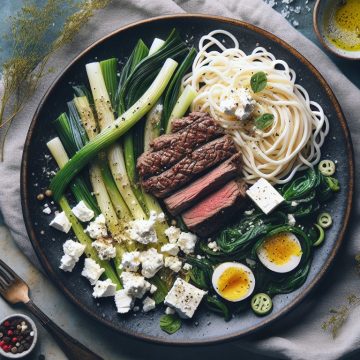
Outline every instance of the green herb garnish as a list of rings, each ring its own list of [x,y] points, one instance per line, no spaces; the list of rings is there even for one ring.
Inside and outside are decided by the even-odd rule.
[[[266,113],[255,119],[255,125],[258,129],[263,130],[267,129],[269,127],[273,124],[274,119],[274,115],[273,115],[269,113]]]
[[[261,71],[256,73],[251,77],[250,84],[252,89],[254,93],[260,92],[261,91],[266,87],[267,83],[267,77],[265,73]]]
[[[169,314],[171,315],[163,315],[160,320],[160,327],[161,329],[169,334],[173,334],[178,331],[181,327],[181,319],[180,319],[175,315]]]

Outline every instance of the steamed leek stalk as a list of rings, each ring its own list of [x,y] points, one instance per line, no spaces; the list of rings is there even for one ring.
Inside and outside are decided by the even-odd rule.
[[[91,258],[97,262],[101,267],[105,269],[105,274],[107,278],[111,279],[112,282],[117,285],[117,289],[121,288],[120,282],[110,263],[106,261],[101,260],[98,256],[95,249],[92,246],[92,240],[84,231],[84,229],[80,223],[76,218],[72,212],[69,204],[66,198],[63,196],[58,200],[59,205],[71,223],[72,224],[72,228],[76,236],[80,243],[86,246],[85,251],[86,256]],[[59,138],[55,138],[47,143],[47,146],[58,165],[60,169],[67,163],[69,159],[63,146]]]
[[[98,154],[103,149],[111,145],[117,140],[141,119],[154,105],[160,97],[170,80],[177,66],[177,62],[169,58],[165,62],[161,70],[151,85],[139,100],[124,113],[117,118],[113,123],[103,129],[100,134],[87,143],[84,147],[75,154],[70,160],[55,176],[51,181],[50,188],[53,192],[54,199],[59,200],[71,180],[80,172],[82,168]]]

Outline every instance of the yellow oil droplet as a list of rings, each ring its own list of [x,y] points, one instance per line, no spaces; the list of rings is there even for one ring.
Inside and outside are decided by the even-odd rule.
[[[325,26],[326,36],[330,42],[339,48],[349,51],[360,51],[360,0],[342,0],[338,6],[330,10],[326,17]]]
[[[275,264],[280,265],[286,264],[292,256],[297,256],[297,257],[301,256],[302,252],[301,248],[297,242],[292,238],[292,234],[288,233],[280,233],[282,234],[277,234],[269,237],[265,240],[262,246],[266,253],[268,259]]]
[[[229,267],[222,273],[218,280],[217,286],[221,296],[230,301],[235,301],[239,299],[246,295],[249,290],[250,286],[250,279],[246,271],[240,268],[236,267]]]

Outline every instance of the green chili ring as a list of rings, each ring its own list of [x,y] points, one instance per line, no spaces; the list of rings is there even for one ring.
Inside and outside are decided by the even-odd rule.
[[[332,224],[333,223],[331,215],[327,212],[323,212],[321,213],[320,213],[317,219],[317,223],[324,229],[325,229],[329,228]]]
[[[255,295],[254,295],[251,300],[251,307],[255,314],[262,316],[266,315],[270,313],[273,307],[273,303],[271,297],[265,293],[259,293]]]
[[[331,160],[323,160],[319,162],[318,168],[321,174],[325,176],[330,176],[334,174],[336,169],[335,163]]]
[[[316,224],[313,225],[319,230],[319,236],[317,240],[313,243],[313,247],[316,247],[322,244],[325,238],[325,233],[323,229],[320,225]]]

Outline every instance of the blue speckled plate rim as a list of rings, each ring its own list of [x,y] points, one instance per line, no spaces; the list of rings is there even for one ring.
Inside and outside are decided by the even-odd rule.
[[[241,21],[225,17],[199,14],[175,14],[156,17],[135,22],[122,27],[92,44],[75,58],[69,64],[52,84],[42,99],[33,117],[27,136],[24,147],[21,168],[21,201],[24,219],[29,238],[42,265],[51,279],[64,293],[67,297],[88,315],[105,325],[121,333],[146,341],[171,345],[205,345],[234,340],[240,337],[252,335],[256,332],[263,330],[271,324],[278,320],[301,303],[304,299],[315,287],[329,269],[344,239],[349,222],[353,201],[355,176],[353,148],[349,129],[339,103],[330,87],[316,68],[302,55],[290,45],[273,34],[254,25]],[[34,128],[40,111],[53,89],[69,68],[87,52],[103,42],[121,32],[147,23],[175,19],[188,19],[191,18],[198,18],[215,21],[245,28],[268,38],[275,42],[291,53],[310,70],[329,97],[336,113],[346,139],[346,150],[349,162],[347,207],[343,219],[343,225],[338,238],[324,266],[296,299],[273,316],[269,316],[261,323],[231,335],[219,336],[210,340],[192,341],[191,339],[184,341],[159,338],[120,329],[101,317],[84,308],[68,289],[60,284],[48,261],[45,253],[40,246],[35,234],[29,211],[28,176],[28,160],[30,156],[29,148]]]

